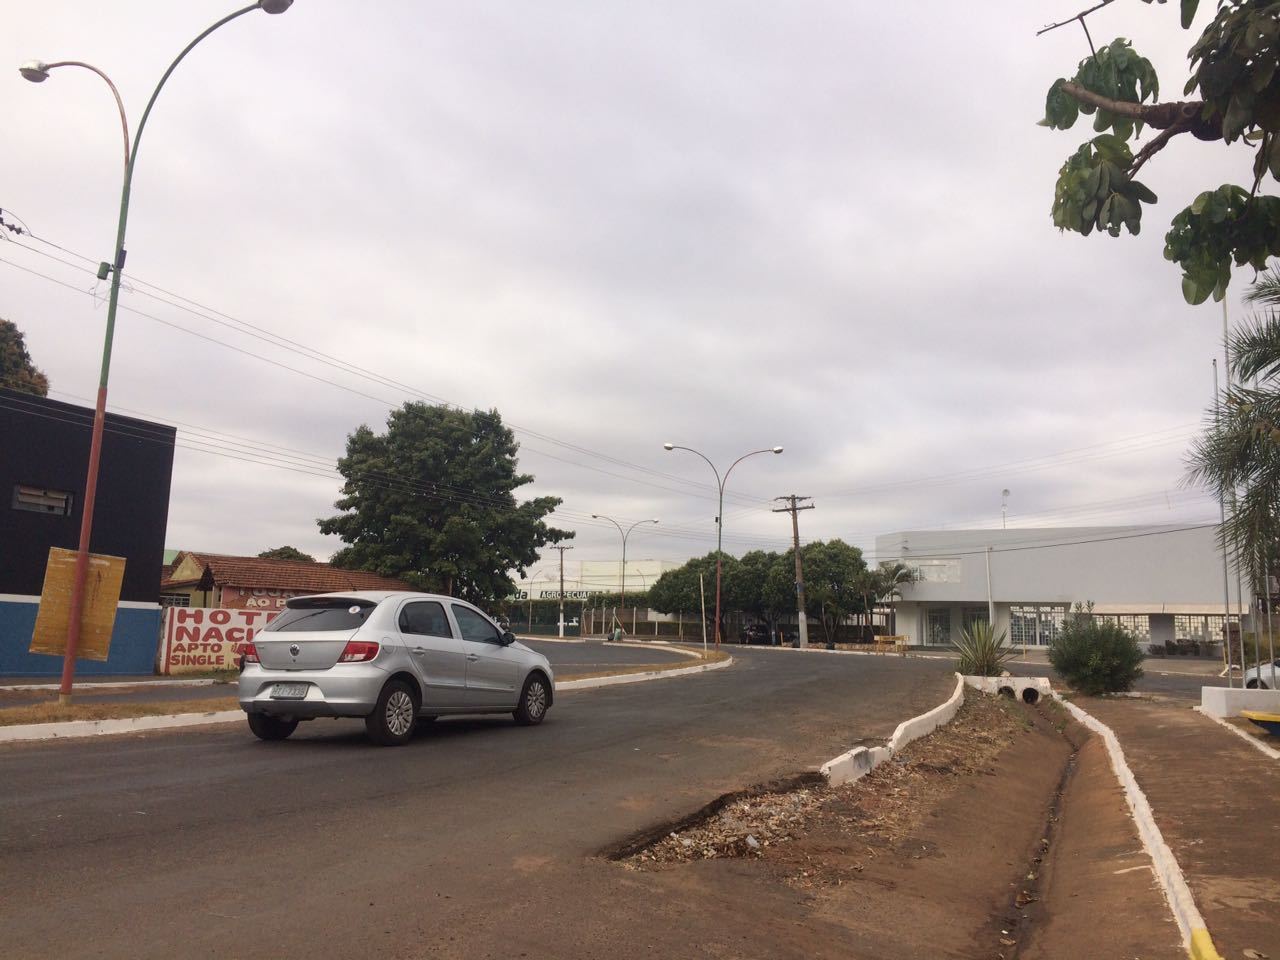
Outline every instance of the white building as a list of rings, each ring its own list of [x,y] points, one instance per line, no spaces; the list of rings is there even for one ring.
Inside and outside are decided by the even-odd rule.
[[[896,632],[919,644],[949,644],[958,639],[962,629],[976,620],[986,621],[993,607],[997,632],[1006,629],[1011,645],[1047,645],[1056,634],[1073,603],[1093,601],[1095,614],[1114,617],[1145,644],[1182,639],[1221,643],[1225,616],[1223,562],[1214,526],[1147,526],[933,531],[903,531],[876,537],[876,556],[881,563],[898,559],[921,572],[921,581],[904,588],[896,609]],[[1230,576],[1232,621],[1237,609],[1235,571]],[[1247,614],[1252,600],[1246,583],[1244,605]]]

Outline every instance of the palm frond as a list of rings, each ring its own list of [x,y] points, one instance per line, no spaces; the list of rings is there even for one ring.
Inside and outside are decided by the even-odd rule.
[[[1272,310],[1264,315],[1246,319],[1230,336],[1231,366],[1233,374],[1243,382],[1257,378],[1268,380],[1280,373],[1280,311]],[[1276,302],[1280,306],[1280,298]]]
[[[1260,273],[1244,295],[1244,302],[1251,304],[1273,305],[1280,306],[1280,267],[1273,264],[1270,268]]]

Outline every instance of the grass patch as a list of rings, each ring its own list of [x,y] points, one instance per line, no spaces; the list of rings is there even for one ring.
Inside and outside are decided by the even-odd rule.
[[[139,703],[75,704],[63,706],[55,702],[43,703],[0,710],[0,727],[25,724],[52,723],[79,720],[97,720],[221,711],[238,709],[238,701],[234,696],[216,698]]]

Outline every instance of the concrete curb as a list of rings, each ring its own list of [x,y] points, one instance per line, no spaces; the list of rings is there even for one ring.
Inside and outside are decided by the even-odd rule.
[[[958,672],[956,687],[949,699],[933,709],[899,724],[885,746],[872,748],[858,747],[827,762],[819,770],[832,786],[856,781],[887,760],[909,743],[930,733],[953,718],[964,701],[965,680]],[[835,652],[858,653],[855,651],[824,651]]]
[[[68,721],[57,723],[29,724],[0,727],[0,743],[80,738],[155,730],[243,721],[246,714],[238,710],[98,720]]]
[[[51,723],[0,726],[0,743],[41,741],[80,738],[244,721],[245,715],[242,710],[98,720],[70,721]],[[556,685],[556,691],[589,689],[599,687],[694,674],[728,667],[735,661],[731,658],[714,663],[659,671],[616,675],[563,682]]]
[[[659,670],[566,681],[556,684],[556,692],[587,689],[673,677],[684,676],[721,669],[731,666],[735,662],[731,656],[724,660],[713,663],[665,670]]]
[[[1226,720],[1205,711],[1199,705],[1193,709],[1224,727],[1233,734],[1241,738],[1271,759],[1280,760],[1280,750],[1271,747],[1246,733]]]
[[[804,648],[796,648],[788,646],[744,645],[743,649],[777,652],[835,655],[869,656],[891,659],[956,660],[955,656],[936,654],[917,653],[909,651],[905,653],[894,651],[878,652],[874,651],[828,650],[823,647],[811,646]]]
[[[1209,934],[1179,865],[1157,826],[1150,805],[1127,762],[1117,737],[1110,728],[1074,704],[1058,697],[1073,717],[1101,737],[1107,748],[1113,769],[1124,791],[1133,819],[1175,920],[1180,928],[1189,956],[1195,960],[1221,960]]]
[[[73,692],[89,692],[93,690],[121,688],[161,686],[185,686],[192,687],[231,683],[233,681],[220,679],[202,678],[185,680],[181,679],[145,679],[133,681],[91,682],[77,683],[73,685]],[[20,684],[0,686],[0,691],[8,692],[15,691],[48,691],[61,689],[59,684]]]

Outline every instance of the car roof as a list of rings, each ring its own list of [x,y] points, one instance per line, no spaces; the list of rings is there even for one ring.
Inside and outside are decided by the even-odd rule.
[[[380,603],[394,599],[405,599],[409,598],[438,600],[443,602],[450,601],[469,603],[458,598],[435,594],[410,591],[374,591],[358,590],[356,591],[344,591],[316,594],[309,594],[289,599],[336,598],[364,600]]]

